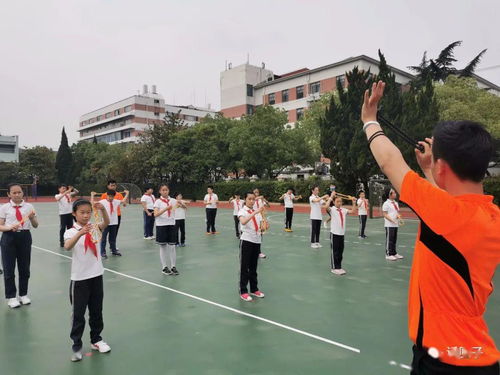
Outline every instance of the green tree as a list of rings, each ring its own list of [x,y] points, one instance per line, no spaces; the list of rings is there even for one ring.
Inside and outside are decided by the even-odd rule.
[[[36,147],[22,149],[20,153],[20,163],[19,161],[20,168],[19,172],[23,183],[31,183],[33,174],[39,176],[40,185],[52,185],[56,184],[55,165],[55,152],[51,149],[44,146],[34,146]]]
[[[55,168],[57,171],[57,178],[59,183],[66,183],[71,184],[73,183],[72,179],[73,159],[70,147],[69,146],[67,137],[63,126],[61,138],[61,142],[57,154],[55,164]]]

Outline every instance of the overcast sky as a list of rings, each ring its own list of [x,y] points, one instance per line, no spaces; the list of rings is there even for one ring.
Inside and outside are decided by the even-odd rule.
[[[499,19],[500,1],[358,0],[354,1],[314,0],[172,0],[35,0],[30,1],[3,1],[0,7],[2,18],[0,25],[0,135],[19,135],[21,146],[45,145],[57,149],[62,126],[66,127],[70,143],[76,142],[79,116],[85,113],[137,93],[143,83],[156,84],[167,103],[204,106],[210,102],[215,109],[220,109],[219,74],[224,69],[226,60],[235,66],[245,62],[249,53],[251,63],[258,65],[262,62],[277,75],[303,67],[314,68],[352,56],[363,54],[376,58],[378,47],[384,52],[389,64],[402,69],[419,63],[425,50],[431,58],[452,41],[463,40],[463,45],[457,51],[458,67],[462,67],[485,47],[489,49],[476,73],[500,86],[500,68],[485,70],[480,69],[500,64]]]

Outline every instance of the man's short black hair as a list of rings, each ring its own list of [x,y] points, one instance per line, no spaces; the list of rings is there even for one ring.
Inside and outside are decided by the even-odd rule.
[[[107,190],[107,196],[113,196],[113,198],[116,194],[116,191],[112,190]]]
[[[476,182],[481,182],[485,176],[490,161],[493,153],[493,147],[491,135],[488,132],[480,123],[469,121],[448,121],[437,124],[433,132],[433,142],[432,149],[434,160],[441,159],[447,162],[454,173],[462,180],[468,180]]]
[[[107,186],[109,186],[111,184],[116,184],[117,183],[116,180],[112,179],[110,179],[109,181],[108,179]]]
[[[207,189],[209,188],[213,190],[214,190],[214,189],[213,185],[209,185],[208,184]]]

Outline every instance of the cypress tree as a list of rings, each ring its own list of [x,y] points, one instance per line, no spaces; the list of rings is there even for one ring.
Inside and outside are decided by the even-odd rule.
[[[57,178],[59,183],[63,183],[72,184],[72,171],[73,161],[71,149],[70,149],[64,127],[63,127],[62,131],[61,142],[57,153],[55,166],[57,173]]]

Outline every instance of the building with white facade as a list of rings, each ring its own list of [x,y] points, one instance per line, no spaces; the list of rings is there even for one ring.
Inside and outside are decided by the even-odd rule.
[[[6,136],[0,135],[0,162],[19,162],[19,149],[18,136]]]
[[[191,126],[207,115],[211,116],[215,116],[216,112],[210,109],[204,109],[191,106],[177,106],[166,104],[162,95],[158,94],[154,84],[150,93],[148,86],[144,85],[142,94],[135,95],[111,104],[83,115],[80,118],[78,131],[80,135],[79,141],[92,141],[95,135],[98,142],[112,143],[134,142],[138,141],[140,135],[148,126],[163,123],[164,118],[167,113],[175,113],[186,125]]]
[[[345,73],[352,70],[356,65],[360,70],[368,71],[372,74],[378,74],[379,61],[364,55],[343,60],[338,62],[313,69],[304,68],[282,75],[277,75],[265,68],[263,63],[261,67],[253,66],[248,63],[234,67],[230,66],[220,74],[221,102],[221,111],[225,117],[238,118],[244,115],[252,114],[257,106],[268,104],[287,111],[289,124],[293,124],[302,117],[304,110],[322,94],[336,89],[338,78],[344,86],[346,86]],[[391,71],[395,74],[396,82],[404,86],[415,77],[411,74],[389,65]],[[487,89],[496,95],[500,95],[500,87],[480,77],[474,75],[479,87]]]

